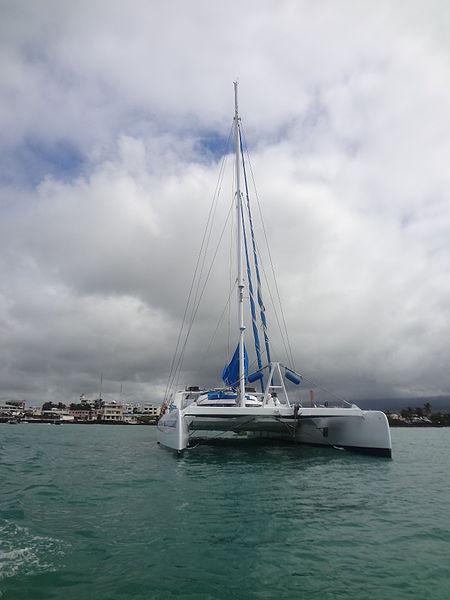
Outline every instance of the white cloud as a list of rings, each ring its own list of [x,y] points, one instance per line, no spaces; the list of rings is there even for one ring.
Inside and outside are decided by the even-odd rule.
[[[0,107],[2,167],[0,243],[2,247],[0,309],[3,396],[21,394],[30,398],[71,397],[96,386],[101,371],[117,388],[120,381],[135,394],[161,395],[219,167],[201,140],[227,137],[233,114],[232,80],[239,75],[241,109],[286,314],[298,368],[351,397],[449,392],[449,245],[450,219],[448,207],[450,135],[447,113],[450,101],[449,48],[442,26],[450,18],[444,2],[428,3],[286,2],[239,2],[239,29],[232,9],[203,1],[159,3],[135,2],[109,7],[101,1],[77,4],[9,2],[2,4]],[[201,364],[208,384],[218,375],[227,342],[209,349],[210,336],[228,295],[216,281],[194,331],[190,356],[186,358],[186,376],[202,384]],[[219,254],[223,282],[228,255]],[[223,191],[224,213],[232,196]]]

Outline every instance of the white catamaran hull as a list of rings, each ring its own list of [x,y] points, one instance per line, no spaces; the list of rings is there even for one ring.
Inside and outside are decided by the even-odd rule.
[[[254,439],[290,440],[296,443],[318,446],[327,446],[343,448],[357,452],[391,457],[391,440],[389,426],[385,414],[378,411],[363,411],[356,407],[328,409],[324,408],[315,408],[296,410],[292,408],[270,408],[266,407],[256,408],[231,407],[225,408],[218,414],[217,408],[208,408],[194,405],[183,410],[176,408],[162,416],[158,424],[158,440],[162,445],[182,453],[192,442],[217,438],[219,434],[234,433]]]

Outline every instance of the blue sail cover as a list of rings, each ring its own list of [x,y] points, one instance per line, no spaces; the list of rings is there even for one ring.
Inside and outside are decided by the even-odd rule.
[[[241,204],[241,211],[243,227],[243,234],[247,268],[249,291],[250,304],[251,312],[253,333],[254,335],[255,347],[259,371],[262,373],[262,362],[257,324],[256,319],[256,313],[253,288],[247,242],[247,238],[244,223],[244,214],[243,207]],[[261,389],[264,393],[264,384],[263,377],[260,378]],[[249,382],[252,382],[250,376],[249,377]]]
[[[271,359],[268,335],[267,334],[267,325],[265,313],[265,308],[263,301],[261,287],[261,282],[258,261],[256,244],[254,234],[252,215],[250,206],[248,186],[244,156],[241,132],[239,132],[240,138],[240,146],[242,159],[244,179],[246,191],[247,205],[252,241],[255,268],[257,279],[257,297],[260,310],[260,315],[262,323],[268,363],[271,364]],[[258,358],[258,363],[259,369],[261,369],[260,358]]]
[[[239,345],[237,347],[230,363],[223,368],[222,377],[224,382],[227,386],[236,387],[239,382]],[[248,370],[248,357],[246,349],[244,344],[244,358],[245,378],[245,382],[247,382]]]

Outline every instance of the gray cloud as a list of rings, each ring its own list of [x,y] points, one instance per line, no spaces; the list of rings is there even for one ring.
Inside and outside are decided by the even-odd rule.
[[[1,9],[0,150],[0,272],[0,396],[66,400],[97,392],[102,372],[105,392],[117,395],[122,382],[128,398],[159,400],[162,396],[206,219],[219,171],[218,151],[227,137],[233,114],[232,80],[238,75],[241,82],[241,110],[298,370],[351,398],[448,393],[450,277],[448,200],[450,140],[448,109],[450,100],[449,45],[442,33],[443,3],[410,2],[407,8],[388,1],[369,7],[358,3],[266,2],[240,2],[240,31],[235,31],[233,11],[206,2],[136,3],[111,7],[99,2],[77,4],[4,2]],[[229,251],[225,243],[217,258],[218,276],[208,288],[190,339],[181,383],[216,384],[227,355],[226,317],[212,343],[211,338],[228,299]],[[232,194],[223,188],[219,213],[226,215]],[[282,342],[274,330],[273,342],[285,361]],[[266,294],[269,322],[275,323],[270,297]],[[261,248],[264,265],[269,273],[269,258]]]

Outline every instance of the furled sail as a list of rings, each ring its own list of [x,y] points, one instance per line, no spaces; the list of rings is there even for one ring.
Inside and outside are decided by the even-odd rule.
[[[268,364],[271,365],[271,359],[268,335],[267,332],[267,324],[265,312],[265,307],[263,302],[261,286],[261,281],[258,262],[257,252],[253,226],[252,214],[251,212],[247,177],[241,133],[239,131],[240,141],[240,149],[242,161],[245,186],[246,192],[247,208],[248,212],[252,243],[253,248],[255,269],[257,278],[257,297],[260,310],[260,314],[263,330]],[[259,370],[262,366],[261,358],[258,353],[258,349],[257,347],[258,363]]]
[[[237,346],[234,354],[229,364],[224,367],[222,374],[222,378],[225,384],[232,387],[237,387],[239,382],[239,346]],[[247,382],[248,370],[248,358],[247,351],[244,345],[244,355],[245,377],[245,382]]]

